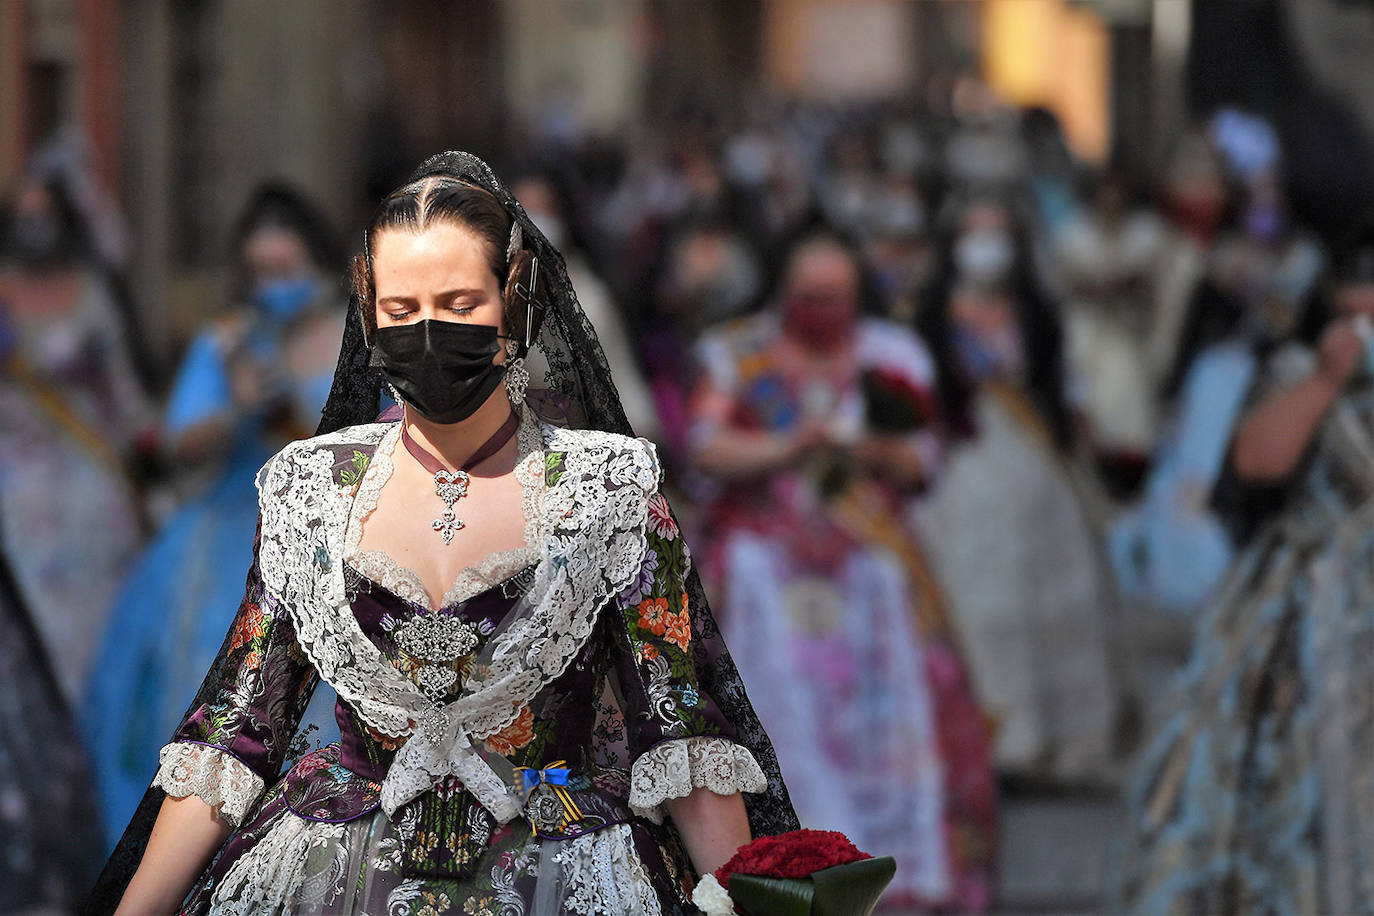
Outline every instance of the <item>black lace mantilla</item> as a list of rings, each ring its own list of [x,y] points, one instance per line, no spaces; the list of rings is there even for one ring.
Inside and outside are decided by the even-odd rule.
[[[467,152],[451,151],[426,159],[406,183],[437,175],[468,180],[492,192],[520,224],[525,247],[537,257],[549,283],[548,310],[537,342],[549,365],[547,387],[566,397],[570,409],[566,425],[632,435],[605,356],[595,333],[577,299],[562,258],[484,161]],[[799,827],[770,741],[754,711],[709,606],[695,568],[686,581],[694,633],[693,645],[701,683],[736,729],[739,743],[748,747],[768,778],[768,791],[744,796],[754,836],[779,834]],[[365,343],[358,301],[350,305],[334,379],[317,434],[374,421],[378,414],[383,383]],[[82,911],[102,915],[114,910],[143,853],[165,792],[154,786],[147,792]],[[227,639],[187,714],[203,703],[219,683],[218,670],[226,663]]]

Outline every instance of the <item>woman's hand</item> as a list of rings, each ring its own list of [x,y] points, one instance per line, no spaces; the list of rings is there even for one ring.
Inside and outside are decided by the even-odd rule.
[[[860,439],[853,448],[854,456],[874,473],[903,488],[914,489],[920,486],[925,480],[926,469],[924,460],[908,436],[870,432]]]
[[[702,875],[712,873],[731,858],[738,849],[752,840],[742,795],[737,793],[727,796],[718,795],[706,788],[697,788],[687,796],[666,801],[664,805],[677,828],[697,872]]]
[[[1344,318],[1333,321],[1325,328],[1318,345],[1318,369],[1337,389],[1343,389],[1360,365],[1365,353],[1366,343],[1365,337],[1360,333],[1353,320]]]

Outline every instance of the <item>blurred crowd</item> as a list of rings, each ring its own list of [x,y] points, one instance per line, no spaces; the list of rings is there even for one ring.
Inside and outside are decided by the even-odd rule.
[[[497,157],[503,177],[566,260],[636,431],[659,442],[699,569],[806,825],[844,830],[862,846],[899,857],[893,903],[974,912],[994,905],[999,791],[1010,785],[1117,788],[1160,721],[1190,734],[1245,725],[1248,706],[1218,724],[1174,718],[1140,669],[1139,621],[1159,618],[1241,651],[1213,609],[1245,603],[1227,583],[1244,553],[1294,501],[1294,476],[1311,461],[1328,408],[1374,376],[1374,236],[1321,240],[1291,219],[1281,147],[1267,122],[1245,111],[1220,111],[1176,141],[1159,174],[1143,177],[1078,161],[1049,110],[1015,110],[970,76],[915,101],[836,105],[749,97],[728,113],[698,110],[609,139],[533,127]],[[267,184],[248,201],[232,239],[230,293],[169,375],[152,357],[123,273],[125,246],[116,217],[70,143],[49,147],[9,186],[0,226],[0,514],[5,624],[43,651],[0,653],[0,828],[6,833],[0,904],[69,899],[68,874],[88,874],[122,829],[235,613],[252,549],[256,468],[283,443],[312,433],[332,375],[344,312],[337,233],[295,189]],[[1149,838],[1174,816],[1188,752],[1152,749],[1164,773],[1135,786],[1134,900],[1150,900],[1175,862]],[[60,859],[35,805],[67,812]],[[309,742],[328,740],[331,701],[316,697]],[[1356,485],[1341,479],[1321,498],[1354,507]],[[1307,382],[1310,399],[1274,404],[1270,393]],[[1194,651],[1197,684],[1218,666]]]

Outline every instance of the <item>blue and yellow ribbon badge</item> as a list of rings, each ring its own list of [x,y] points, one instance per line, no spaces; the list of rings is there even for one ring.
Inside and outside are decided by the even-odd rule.
[[[571,772],[564,760],[558,760],[542,768],[519,767],[515,769],[515,776],[522,801],[528,806],[531,795],[542,785],[546,787],[561,806],[562,810],[555,815],[547,809],[527,812],[532,828],[532,834],[541,828],[548,830],[556,829],[561,831],[585,817],[567,790]]]

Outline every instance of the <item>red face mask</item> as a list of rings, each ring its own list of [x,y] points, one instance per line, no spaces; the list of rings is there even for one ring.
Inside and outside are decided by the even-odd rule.
[[[783,324],[786,331],[812,349],[824,351],[834,350],[847,343],[854,327],[858,309],[856,303],[840,298],[807,294],[791,294],[782,301]]]

